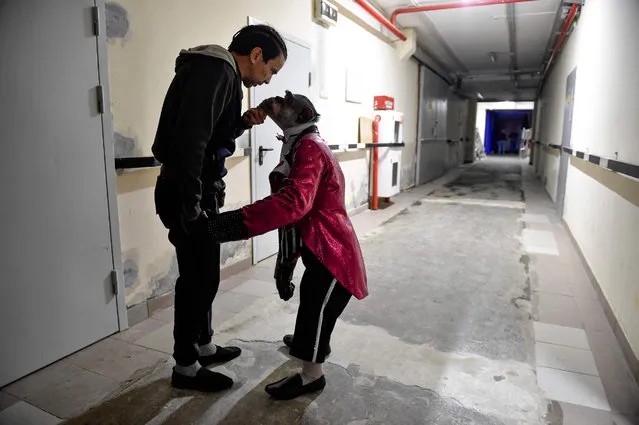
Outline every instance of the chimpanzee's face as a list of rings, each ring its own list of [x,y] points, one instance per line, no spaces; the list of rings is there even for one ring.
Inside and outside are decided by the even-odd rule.
[[[298,118],[304,106],[298,103],[295,97],[290,91],[286,91],[284,97],[278,96],[264,100],[260,105],[266,112],[269,117],[283,130],[293,127],[299,124]]]

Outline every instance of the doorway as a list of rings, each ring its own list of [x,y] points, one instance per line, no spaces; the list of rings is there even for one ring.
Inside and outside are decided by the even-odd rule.
[[[571,155],[563,150],[563,147],[571,148],[571,135],[575,89],[576,75],[576,67],[567,77],[566,83],[565,102],[562,133],[562,141],[561,143],[562,149],[560,153],[560,163],[558,179],[558,183],[556,197],[556,207],[559,214],[563,219],[565,195],[566,191],[567,177],[570,160]]]
[[[518,156],[521,145],[522,139],[522,129],[529,129],[532,121],[532,110],[487,110],[484,141],[484,150],[487,155],[494,155],[501,154],[510,155],[514,154]]]
[[[311,71],[311,50],[309,45],[298,39],[284,33],[280,32],[286,43],[288,52],[288,57],[285,65],[277,75],[273,77],[269,84],[250,89],[250,107],[256,107],[265,99],[275,96],[282,96],[286,90],[310,97]],[[281,142],[275,137],[282,131],[268,118],[265,123],[252,129],[251,134],[252,163],[251,167],[252,183],[252,202],[265,198],[271,194],[269,179],[269,175],[280,161]],[[256,264],[278,252],[278,234],[276,230],[266,234],[253,238],[253,263]],[[249,17],[249,24],[262,24],[265,23]]]
[[[110,123],[99,106],[100,89],[107,78],[98,65],[104,64],[106,41],[94,35],[93,7],[99,6],[104,17],[104,0],[78,0],[73,2],[4,2],[0,16],[0,49],[3,53],[3,63],[0,69],[0,97],[3,101],[0,112],[0,126],[3,130],[3,154],[0,158],[0,191],[3,207],[0,211],[0,229],[3,246],[0,267],[3,271],[3,295],[0,299],[0,342],[0,387],[5,385],[118,331],[118,297],[113,285],[115,258],[120,256],[112,149],[110,142]]]

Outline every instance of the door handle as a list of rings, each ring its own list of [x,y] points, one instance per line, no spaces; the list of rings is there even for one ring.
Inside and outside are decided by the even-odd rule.
[[[258,162],[260,166],[263,165],[263,156],[264,152],[273,151],[273,149],[271,148],[264,148],[263,146],[259,146],[258,151]]]

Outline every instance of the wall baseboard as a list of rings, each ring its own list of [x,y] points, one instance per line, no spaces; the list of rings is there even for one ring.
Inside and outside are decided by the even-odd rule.
[[[368,208],[368,203],[365,203],[365,204],[350,210],[347,213],[349,217],[351,217],[361,213],[367,210]]]

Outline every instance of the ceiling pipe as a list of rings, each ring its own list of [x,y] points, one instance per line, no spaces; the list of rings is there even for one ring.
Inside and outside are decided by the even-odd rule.
[[[392,23],[378,11],[365,0],[353,0],[358,4],[364,9],[379,22],[385,27],[389,30],[401,40],[406,42],[407,38],[406,35],[404,35],[394,23]]]
[[[556,36],[560,35],[561,28],[563,24],[564,18],[563,14],[564,6],[562,1],[558,6],[556,11],[552,29],[547,42],[544,49],[544,54],[542,64],[542,68],[538,70],[541,76],[543,69],[548,62],[548,60],[553,49],[554,41],[556,41]]]
[[[396,22],[398,15],[403,14],[441,10],[454,9],[472,7],[494,5],[508,4],[534,1],[536,0],[479,0],[472,2],[465,1],[454,3],[441,4],[410,7],[396,9],[391,16],[391,25],[396,26]],[[360,2],[356,0],[358,4]]]
[[[544,71],[544,75],[546,75],[558,53],[565,39],[570,28],[576,17],[579,8],[579,4],[573,4],[566,18],[564,23],[560,34],[556,42],[553,50]]]

